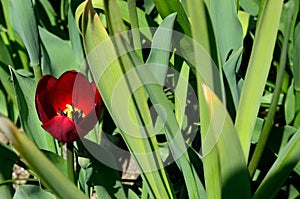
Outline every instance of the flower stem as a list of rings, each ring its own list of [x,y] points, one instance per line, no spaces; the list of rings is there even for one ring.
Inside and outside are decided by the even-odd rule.
[[[41,66],[39,65],[35,66],[33,66],[33,67],[34,76],[37,83],[39,80],[42,76]]]
[[[74,172],[74,149],[73,142],[71,143],[67,143],[67,151],[66,155],[67,161],[67,171],[68,177],[71,181],[75,183]]]

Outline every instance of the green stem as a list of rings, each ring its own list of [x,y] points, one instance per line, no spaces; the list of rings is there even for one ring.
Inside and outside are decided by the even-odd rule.
[[[249,164],[249,170],[250,178],[252,178],[256,169],[258,165],[264,150],[272,127],[275,115],[278,102],[281,90],[285,70],[287,55],[288,46],[289,42],[289,38],[291,30],[292,18],[293,14],[290,14],[287,19],[288,26],[284,33],[286,33],[284,38],[283,45],[280,57],[279,67],[279,71],[277,75],[277,80],[275,85],[275,89],[273,95],[270,107],[259,139],[258,141],[251,160]],[[294,13],[292,11],[292,9],[290,13]]]
[[[12,179],[3,181],[0,182],[0,186],[7,184],[13,183],[19,181],[31,181],[35,182],[40,181],[38,179],[34,178],[16,178]]]
[[[42,76],[42,73],[40,65],[36,65],[38,66],[33,66],[34,75],[36,82],[38,82]]]
[[[66,156],[67,160],[67,171],[68,177],[71,181],[75,183],[74,172],[74,149],[73,142],[71,143],[67,143],[67,152]]]

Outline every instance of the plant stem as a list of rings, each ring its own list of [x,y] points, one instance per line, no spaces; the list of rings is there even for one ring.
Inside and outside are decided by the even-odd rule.
[[[37,83],[38,82],[42,76],[42,73],[40,65],[36,65],[38,66],[34,66],[32,67],[34,72],[34,76]]]
[[[66,155],[67,161],[67,171],[68,177],[71,181],[75,183],[74,172],[74,149],[73,142],[71,143],[67,143],[67,151]]]

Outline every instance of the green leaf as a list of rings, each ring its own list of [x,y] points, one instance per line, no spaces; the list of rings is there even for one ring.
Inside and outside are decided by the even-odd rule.
[[[129,0],[127,1],[128,5],[128,9],[129,13],[131,30],[133,42],[134,49],[136,49],[136,53],[142,58],[143,57],[142,52],[142,46],[141,35],[139,29],[139,23],[138,19],[137,10],[136,0]]]
[[[233,100],[234,108],[232,109],[236,110],[238,106],[239,98],[240,94],[238,89],[237,80],[236,75],[237,77],[237,73],[240,67],[242,54],[243,48],[241,48],[234,52],[233,55],[224,63],[223,68],[223,69],[231,94],[231,96]]]
[[[292,84],[289,88],[287,93],[286,96],[284,104],[284,110],[285,120],[286,124],[290,124],[293,120],[295,115],[295,99],[294,88]]]
[[[10,198],[12,198],[13,194],[13,187],[11,182],[3,184],[1,184],[3,181],[7,181],[11,180],[12,176],[14,162],[15,164],[19,159],[18,157],[13,150],[9,147],[0,142],[0,162],[1,160],[2,164],[0,164],[0,192],[1,197],[9,199]]]
[[[206,137],[202,143],[202,152],[204,164],[206,163],[204,159],[211,158],[216,158],[214,162],[207,162],[215,164],[210,164],[211,170],[210,176],[205,175],[205,179],[208,178],[219,179],[207,188],[207,197],[209,198],[213,196],[219,198],[250,198],[250,185],[247,168],[239,138],[231,119],[224,106],[215,94],[207,87],[203,84],[202,86],[204,90],[205,98],[208,105],[210,120],[210,126]]]
[[[184,142],[182,137],[178,138],[175,145],[171,144],[174,138],[179,131],[177,128],[182,129],[187,97],[189,68],[186,63],[182,68],[179,78],[177,86],[175,90],[175,116],[164,95],[159,87],[155,87],[145,86],[148,93],[153,104],[158,104],[162,106],[166,112],[168,120],[166,121],[166,125],[168,130],[166,133],[173,157],[177,158],[176,156],[178,152],[176,148],[180,148]],[[173,33],[172,29],[176,14],[171,14],[166,17],[157,30],[155,34],[153,39],[151,51],[149,56],[147,60],[147,64],[158,64],[154,69],[150,66],[148,71],[140,71],[139,74],[141,78],[146,86],[149,79],[143,75],[151,71],[156,79],[156,83],[160,85],[164,85],[165,80],[168,69],[168,65],[169,61],[169,53],[171,50],[171,40]],[[196,180],[192,169],[189,163],[189,159],[185,151],[181,151],[185,147],[179,149],[180,153],[184,153],[184,155],[176,160],[183,173],[186,185],[189,187],[188,192],[190,198],[199,197]],[[164,118],[163,114],[158,113],[161,118]],[[157,38],[162,38],[162,42],[160,39]]]
[[[111,198],[127,198],[124,191],[120,178],[119,173],[115,170],[105,165],[95,161],[96,162],[91,162],[91,163],[86,170],[86,174],[87,176],[86,180],[87,185],[92,186],[96,186],[104,188]],[[108,180],[103,180],[105,179],[110,179]]]
[[[5,116],[0,115],[0,122],[1,124],[0,129],[12,143],[13,146],[18,152],[29,168],[32,169],[35,174],[37,174],[43,184],[52,191],[59,197],[61,198],[84,199],[88,198],[67,178],[61,173],[58,169],[37,147],[26,135],[26,134],[18,130],[18,129],[11,121],[4,117]]]
[[[220,65],[219,63],[218,52],[215,35],[212,24],[210,16],[204,0],[198,1],[187,0],[187,7],[189,12],[190,18],[191,28],[193,39],[200,44],[201,48],[205,48],[204,49],[211,58],[212,58],[215,63],[213,66],[207,68],[211,68],[215,67],[215,64]],[[194,45],[194,55],[196,60],[199,55],[200,55],[201,51],[199,51]],[[199,64],[201,63],[196,63]]]
[[[242,8],[247,12],[253,16],[257,16],[259,12],[260,5],[262,0],[239,0],[239,2]]]
[[[31,0],[25,0],[21,1],[15,0],[11,0],[13,1],[9,1],[9,6],[10,18],[13,29],[19,34],[22,39],[22,40],[25,45],[30,58],[30,65],[32,66],[36,66],[40,65],[40,49],[38,29],[35,16],[33,7],[32,2]]]
[[[74,56],[76,60],[76,64],[79,65],[83,64],[84,59],[84,55],[83,48],[81,41],[80,33],[76,23],[75,16],[76,1],[72,0],[70,3],[68,13],[68,20],[69,34],[72,48]]]
[[[248,158],[252,135],[254,128],[260,104],[260,100],[263,93],[271,64],[278,29],[280,20],[280,15],[283,4],[283,0],[266,0],[264,3],[263,8],[259,16],[253,45],[246,75],[241,94],[235,122],[236,129],[239,135],[245,158],[247,161]]]
[[[152,18],[150,18],[146,16],[144,11],[139,8],[136,9],[137,13],[138,21],[140,30],[146,37],[150,39],[152,38],[152,34],[149,28],[150,27],[156,27],[157,25]],[[123,1],[119,1],[120,14],[121,14],[123,20],[128,23],[131,23],[130,18],[127,2]],[[84,2],[78,6],[76,10],[75,16],[77,24],[81,24],[79,22],[84,8],[85,2]],[[104,10],[104,4],[103,0],[93,0],[93,7],[99,9]]]
[[[5,114],[3,115],[8,116],[8,108],[7,99],[3,91],[1,89],[0,91],[0,103],[1,101],[0,106],[0,113]]]
[[[299,161],[300,159],[300,153],[299,155],[300,147],[300,129],[298,129],[296,133],[294,135],[290,140],[284,149],[279,153],[278,157],[261,183],[255,193],[253,197],[255,199],[271,198],[275,198],[275,197],[282,185],[288,177],[293,169]]]
[[[51,193],[44,190],[39,186],[33,185],[22,185],[18,187],[14,196],[13,199],[29,199],[27,198],[34,199],[39,199],[43,198],[44,199],[56,199],[56,197],[52,194]]]
[[[45,49],[45,54],[46,52],[50,62],[49,64],[51,65],[42,65],[43,74],[50,74],[58,78],[62,73],[68,70],[79,70],[79,65],[77,64],[75,56],[73,51],[69,42],[63,40],[55,35],[54,35],[43,28],[39,27],[40,34],[41,40]]]
[[[164,85],[168,69],[170,54],[170,53],[172,46],[173,25],[176,18],[176,14],[172,14],[165,18],[165,19],[160,25],[154,34],[152,43],[150,53],[147,59],[146,63],[149,64],[149,68],[150,70],[158,81],[159,85]]]
[[[246,12],[242,11],[239,10],[238,13],[238,17],[240,22],[242,26],[243,32],[243,37],[244,39],[248,31],[250,16],[250,14]]]
[[[267,145],[271,150],[274,153],[278,155],[278,154],[282,152],[282,151],[286,146],[293,135],[296,133],[297,129],[291,126],[287,125],[283,127],[273,127],[272,130],[272,134],[269,138],[267,144]]]
[[[67,164],[66,160],[62,157],[58,155],[57,154],[50,151],[42,150],[43,154],[60,170],[66,177],[67,175]]]
[[[98,198],[112,199],[111,198],[109,194],[108,194],[104,187],[100,186],[96,186],[98,185],[94,186],[94,188]]]
[[[0,66],[0,81],[4,88],[7,94],[7,99],[12,101],[14,105],[18,105],[17,104],[16,100],[15,95],[16,97],[13,85],[11,81],[10,82],[10,77],[9,73]]]
[[[128,199],[140,199],[140,198],[135,192],[130,189],[128,191]]]
[[[30,78],[21,76],[11,68],[11,72],[13,80],[15,91],[17,98],[18,106],[20,114],[21,123],[24,130],[27,134],[35,143],[39,148],[51,151],[56,153],[56,149],[54,139],[51,135],[43,130],[41,126],[41,122],[39,121],[35,106],[35,92],[36,84],[34,80]]]
[[[154,4],[162,18],[164,18],[168,16],[173,13],[177,13],[176,23],[175,28],[175,30],[185,33],[187,36],[191,36],[191,31],[189,21],[187,16],[179,0],[170,0],[166,1],[162,0],[153,0]]]
[[[230,56],[232,51],[234,52],[241,48],[243,44],[243,34],[242,27],[238,18],[237,13],[237,7],[235,4],[235,0],[213,0],[215,1],[210,1],[209,10],[215,34],[217,45],[219,52],[222,65],[228,60]]]
[[[151,11],[153,10],[155,6],[153,0],[145,0],[144,3],[145,9],[145,13],[148,15],[150,15]]]
[[[3,41],[2,37],[0,35],[0,62],[2,66],[6,66],[7,67],[9,65],[13,65],[13,62],[11,58],[10,53],[7,48],[7,47]]]
[[[41,9],[39,10],[44,11],[46,12],[44,13],[37,12],[37,15],[41,15],[40,14],[42,15],[37,17],[40,22],[41,24],[42,22],[42,24],[47,26],[48,25],[55,26],[57,25],[56,18],[57,15],[54,9],[49,1],[50,0],[39,0],[38,4],[39,3],[40,3],[43,9],[42,9],[38,7],[37,9]],[[43,24],[43,20],[45,20],[46,16],[49,20],[49,24]]]
[[[179,125],[182,130],[184,118],[186,110],[186,103],[188,92],[188,78],[189,80],[190,69],[188,65],[184,62],[181,69],[178,82],[175,89],[175,115]]]
[[[85,183],[89,186],[97,186],[96,192],[100,192],[107,193],[110,197],[115,198],[113,197],[120,198],[127,198],[121,181],[120,174],[117,170],[117,162],[116,158],[113,153],[108,150],[102,146],[87,139],[82,139],[78,144],[79,149],[81,148],[87,151],[88,157],[90,161],[85,168],[86,171],[85,175]],[[105,157],[105,162],[98,161]],[[108,181],[103,179],[110,179]]]
[[[197,80],[197,91],[200,110],[201,126],[201,139],[204,140],[209,132],[210,118],[209,112],[202,87],[200,86],[203,82],[211,88],[222,99],[222,85],[218,69],[215,63],[219,65],[218,50],[216,45],[215,34],[212,27],[212,23],[207,9],[206,4],[203,0],[199,1],[194,1],[190,0],[186,2],[190,17],[193,40],[192,47],[193,45],[193,50],[190,54],[193,56],[187,61],[195,60],[193,64],[195,68],[195,73]],[[217,154],[214,148],[208,157],[203,158],[203,166],[207,199],[208,198],[221,198],[221,188],[222,186],[219,178],[221,174],[218,167]],[[184,46],[185,50],[191,48],[187,46]],[[206,67],[200,67],[204,65]]]
[[[295,101],[295,109],[296,115],[294,123],[295,128],[300,126],[300,25],[299,21],[295,28],[294,37],[294,57],[294,83]]]
[[[273,92],[273,95],[267,116],[259,139],[254,151],[250,162],[248,167],[249,169],[249,174],[251,179],[255,172],[255,171],[260,160],[264,150],[271,130],[274,120],[278,103],[280,96],[282,88],[283,79],[284,79],[285,70],[289,40],[289,36],[291,32],[292,26],[293,13],[295,2],[296,1],[291,1],[293,6],[290,7],[290,12],[288,17],[286,18],[288,26],[286,28],[285,33],[286,37],[284,39],[280,56],[279,67],[277,73],[276,79],[275,88]]]
[[[116,58],[119,58],[116,53],[112,41],[108,38],[108,34],[92,6],[89,0],[85,7],[82,18],[82,30],[85,49],[91,72],[100,91],[103,100],[115,123],[122,130],[122,135],[130,151],[132,152],[140,170],[144,172],[141,178],[146,182],[148,191],[152,197],[166,198],[173,197],[171,189],[159,155],[157,151],[158,147],[154,136],[154,131],[149,112],[146,98],[142,90],[133,92],[124,77],[123,70],[131,70],[134,76],[130,76],[132,82],[138,82],[140,81],[132,68],[132,63],[128,62],[128,58],[122,56],[123,65],[120,65]],[[105,6],[108,12],[115,18],[108,21],[112,35],[118,33],[123,29],[122,21],[119,14],[115,14],[118,10],[116,2],[109,1],[109,5]],[[128,105],[125,109],[120,100],[124,103],[123,99],[128,99]],[[147,125],[146,130],[139,128],[140,124]],[[149,133],[149,137],[145,138],[145,133]],[[132,99],[132,92],[136,103]],[[119,48],[116,50],[124,50],[124,48]],[[133,137],[132,133],[136,134]],[[126,120],[130,118],[130,121]]]

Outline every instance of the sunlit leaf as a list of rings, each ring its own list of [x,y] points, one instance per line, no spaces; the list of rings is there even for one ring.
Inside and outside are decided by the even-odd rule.
[[[68,178],[64,176],[52,162],[45,156],[43,154],[31,140],[27,137],[25,133],[21,132],[11,121],[4,117],[5,116],[0,115],[0,122],[1,124],[0,129],[12,143],[13,146],[18,152],[29,168],[33,170],[36,175],[40,178],[43,184],[52,191],[59,197],[61,198],[88,199]]]
[[[169,186],[165,172],[162,167],[160,158],[158,152],[151,152],[158,146],[155,142],[155,137],[144,139],[140,139],[141,135],[133,136],[128,134],[128,132],[140,134],[146,133],[139,129],[135,129],[139,126],[132,125],[132,122],[140,125],[140,119],[148,125],[150,121],[150,117],[145,95],[141,92],[144,90],[135,91],[134,96],[137,101],[134,108],[134,103],[131,98],[130,88],[124,78],[123,70],[130,70],[133,66],[124,56],[123,65],[119,65],[116,53],[113,45],[112,40],[108,40],[108,35],[98,16],[93,9],[90,1],[88,1],[83,14],[82,26],[84,44],[90,67],[93,77],[97,83],[104,102],[116,124],[122,131],[123,138],[132,152],[140,169],[146,172],[141,176],[147,184],[148,191],[152,197],[172,197],[172,193]],[[114,19],[108,22],[110,25],[111,34],[117,34],[123,27],[120,15],[116,15]],[[105,6],[110,15],[112,15],[119,10],[114,8],[119,4],[110,1],[108,5]],[[126,110],[119,100],[123,100],[128,99],[128,104]],[[151,123],[148,130],[150,135],[154,134]],[[138,81],[135,74],[131,80]],[[137,113],[136,110],[141,114],[141,119]],[[131,118],[130,123],[125,119]],[[105,56],[105,60],[100,58]],[[123,50],[121,48],[117,50]],[[122,106],[117,106],[117,104]],[[154,167],[155,169],[150,169]]]
[[[249,151],[250,147],[251,139],[254,127],[260,104],[259,102],[263,92],[270,68],[277,34],[273,34],[278,31],[279,24],[280,20],[280,14],[275,15],[272,13],[281,13],[282,6],[283,4],[283,0],[269,0],[264,2],[263,7],[258,20],[255,36],[247,71],[245,79],[241,93],[241,95],[237,112],[235,125],[239,136],[244,153],[245,159],[248,160]],[[254,90],[253,85],[256,85]]]
[[[69,42],[63,40],[57,36],[47,31],[46,29],[39,27],[40,34],[41,38],[41,40],[45,48],[45,52],[43,53],[47,53],[46,57],[48,57],[50,62],[49,65],[44,65],[42,66],[43,74],[50,74],[58,78],[62,73],[68,70],[79,70],[79,65],[77,64],[76,59],[70,44]]]
[[[17,33],[19,34],[23,41],[25,45],[30,58],[30,62],[31,66],[36,66],[40,65],[40,49],[39,38],[38,29],[35,16],[34,13],[32,2],[31,0],[17,1],[19,0],[11,0],[13,1],[9,1],[9,7],[12,26]]]
[[[36,84],[34,80],[30,78],[21,76],[16,72],[12,68],[11,70],[15,91],[17,98],[18,106],[20,113],[21,122],[22,126],[27,134],[35,143],[39,148],[55,152],[56,150],[54,139],[51,135],[43,130],[41,126],[41,122],[39,121],[35,106],[35,90]]]
[[[214,195],[224,198],[250,198],[250,186],[247,168],[239,138],[231,119],[224,106],[213,92],[209,88],[204,85],[202,85],[204,89],[205,98],[208,105],[210,118],[210,125],[208,134],[202,143],[202,151],[203,159],[213,157],[218,158],[215,160],[216,165],[211,165],[213,173],[210,175],[217,175],[215,179],[219,179],[219,181],[215,182],[215,190],[222,191]]]

